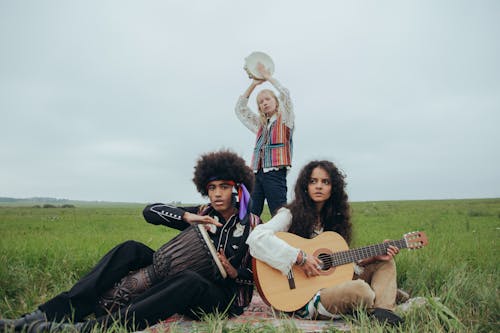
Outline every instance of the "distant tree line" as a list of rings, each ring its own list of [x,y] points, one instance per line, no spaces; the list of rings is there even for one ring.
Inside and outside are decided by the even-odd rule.
[[[75,208],[75,206],[71,204],[64,204],[59,206],[51,204],[46,204],[42,205],[35,205],[31,207],[36,208]]]

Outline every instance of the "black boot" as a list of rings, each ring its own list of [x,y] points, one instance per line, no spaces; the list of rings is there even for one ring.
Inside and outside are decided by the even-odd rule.
[[[5,329],[12,328],[16,331],[21,331],[26,328],[32,323],[36,321],[46,321],[47,319],[45,313],[40,310],[35,311],[24,315],[18,319],[6,319],[0,320],[0,331],[4,331]]]
[[[387,309],[379,308],[374,308],[370,313],[369,311],[369,315],[373,317],[378,321],[383,324],[388,324],[392,326],[396,326],[400,325],[404,323],[403,319],[393,312]]]

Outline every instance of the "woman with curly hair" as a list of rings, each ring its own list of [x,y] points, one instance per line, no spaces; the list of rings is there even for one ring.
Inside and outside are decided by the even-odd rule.
[[[311,161],[300,172],[295,187],[295,198],[287,207],[283,208],[268,222],[257,227],[247,240],[252,256],[279,270],[286,276],[294,264],[300,267],[308,278],[313,278],[321,273],[322,263],[320,259],[288,244],[274,234],[280,231],[286,231],[308,239],[313,238],[325,231],[334,231],[341,235],[349,245],[352,238],[352,225],[350,221],[350,210],[347,195],[345,191],[345,177],[331,161]],[[311,319],[331,319],[343,314],[351,313],[360,307],[366,307],[378,320],[396,324],[403,320],[391,311],[395,308],[396,291],[396,270],[393,258],[399,251],[397,247],[389,246],[387,254],[364,259],[356,264],[354,280],[319,290],[309,303],[294,313],[300,317]]]
[[[229,315],[239,315],[251,300],[253,289],[253,277],[251,267],[251,259],[246,241],[249,234],[261,219],[250,213],[247,207],[254,180],[253,172],[241,157],[229,151],[219,151],[201,155],[195,167],[193,180],[199,192],[210,199],[210,204],[190,207],[179,207],[158,203],[147,206],[143,211],[144,218],[150,223],[185,230],[196,224],[204,224],[214,251],[227,276],[212,279],[193,268],[196,264],[175,272],[170,272],[175,255],[162,250],[171,246],[173,239],[155,252],[144,244],[133,241],[128,241],[117,246],[105,255],[95,267],[69,290],[40,305],[37,310],[16,320],[0,320],[0,330],[12,328],[16,331],[38,332],[71,330],[90,333],[97,325],[105,329],[118,322],[132,329],[142,329],[176,313],[197,317],[201,314],[227,311]],[[176,236],[175,247],[179,252],[183,248],[191,248],[193,240]],[[208,261],[208,257],[192,258],[196,253],[189,253],[185,260]],[[92,314],[96,319],[85,320]]]

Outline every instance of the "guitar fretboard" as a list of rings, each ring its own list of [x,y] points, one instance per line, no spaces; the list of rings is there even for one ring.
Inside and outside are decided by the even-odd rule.
[[[378,244],[345,251],[338,252],[331,254],[327,260],[332,262],[325,263],[330,266],[338,266],[358,261],[363,259],[368,258],[379,255],[383,255],[387,253],[387,248],[391,245],[398,247],[400,249],[407,248],[407,244],[404,238],[400,240],[392,240],[385,243]]]

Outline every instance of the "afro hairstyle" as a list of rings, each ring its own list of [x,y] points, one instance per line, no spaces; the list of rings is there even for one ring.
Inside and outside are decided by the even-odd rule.
[[[208,196],[207,185],[210,181],[215,179],[220,180],[230,180],[234,181],[238,184],[243,183],[250,193],[252,192],[254,183],[254,173],[246,164],[242,157],[229,150],[220,150],[222,151],[211,152],[200,156],[195,167],[194,176],[193,181],[197,188],[198,192],[204,196]]]

